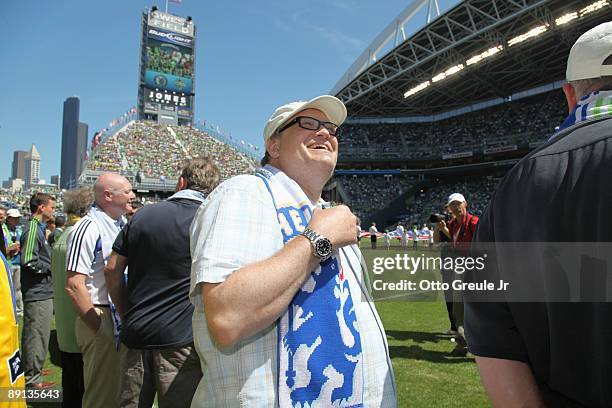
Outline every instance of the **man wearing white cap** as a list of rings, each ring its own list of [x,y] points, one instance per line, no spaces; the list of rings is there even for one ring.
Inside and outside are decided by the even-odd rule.
[[[15,296],[17,316],[20,317],[23,315],[23,302],[21,290],[20,265],[20,239],[24,229],[20,226],[21,214],[18,209],[8,209],[6,216],[6,220],[2,225],[7,252],[7,257],[10,263]]]
[[[447,206],[454,218],[447,225],[445,221],[441,220],[434,225],[434,238],[438,243],[440,240],[440,231],[455,245],[458,243],[467,243],[471,242],[479,219],[476,215],[470,214],[467,210],[467,202],[464,196],[460,193],[453,193],[448,197]]]
[[[452,243],[451,252],[456,253],[460,256],[465,256],[465,252],[469,250],[469,245],[472,241],[479,218],[467,211],[467,202],[464,196],[460,193],[454,193],[449,196],[446,206],[453,217],[453,218],[448,224],[443,220],[438,221],[434,227],[434,240],[438,242],[440,239],[440,233],[444,234]],[[455,327],[458,335],[454,336],[457,344],[451,355],[464,356],[467,354],[467,346],[463,327],[464,309],[461,293],[453,290],[451,282],[456,279],[462,278],[453,271],[442,270],[443,281],[450,284],[450,288],[445,293],[445,298],[450,301],[450,306],[447,302],[447,307],[451,321],[451,333]]]
[[[203,366],[203,376],[192,402],[192,407],[239,406],[247,407],[302,406],[341,406],[392,407],[396,405],[395,389],[384,329],[364,286],[356,235],[356,218],[345,205],[329,208],[321,199],[322,188],[331,176],[336,164],[338,151],[337,128],[346,119],[346,109],[341,101],[332,96],[324,95],[305,102],[293,102],[277,108],[264,128],[266,154],[256,175],[237,176],[220,185],[200,208],[191,226],[191,246],[192,264],[190,297],[195,306],[193,321],[194,341]]]
[[[565,251],[570,253],[582,243],[612,243],[612,217],[608,214],[612,198],[612,68],[612,21],[591,29],[577,40],[569,54],[564,90],[570,113],[555,134],[551,135],[547,143],[525,157],[509,172],[499,185],[479,225],[473,242],[525,242],[534,243],[569,242],[574,244]],[[550,301],[544,296],[535,303],[514,302],[510,298],[498,303],[467,302],[465,312],[466,332],[470,351],[475,354],[484,386],[494,406],[612,407],[612,329],[612,303],[594,301],[567,303]],[[553,279],[535,279],[529,291],[548,294],[555,290],[555,284],[564,281],[567,271],[576,267],[565,262],[561,266],[557,254],[541,250],[509,260],[512,248],[497,244],[492,271],[502,277],[516,277],[523,270]],[[605,287],[606,267],[576,250],[575,257],[585,264],[575,273],[589,273],[585,285],[598,280],[598,272],[602,267]],[[568,283],[563,292],[576,289]],[[586,294],[581,282],[580,297]]]

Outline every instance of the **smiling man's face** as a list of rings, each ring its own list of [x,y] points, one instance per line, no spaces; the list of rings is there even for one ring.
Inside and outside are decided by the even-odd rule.
[[[323,127],[317,130],[302,129],[297,123],[286,129],[278,136],[272,140],[271,153],[276,167],[288,174],[303,173],[324,174],[329,173],[327,178],[331,177],[337,161],[338,151],[338,142],[336,137],[331,135],[328,130]],[[315,109],[308,109],[298,113],[293,117],[300,116],[311,117],[323,122],[330,121],[324,113]]]

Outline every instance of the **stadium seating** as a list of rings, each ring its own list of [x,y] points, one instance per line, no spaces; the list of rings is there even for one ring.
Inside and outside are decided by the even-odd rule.
[[[423,160],[437,158],[447,154],[513,145],[519,146],[544,141],[568,113],[560,89],[545,94],[541,94],[455,117],[434,122],[422,123],[380,124],[346,124],[339,129],[340,159],[360,158],[377,159],[391,158],[400,159]]]
[[[391,176],[375,175],[366,175],[362,176],[352,175],[335,176],[335,180],[341,184],[344,191],[348,196],[348,204],[355,215],[362,218],[375,211],[382,209],[389,203],[415,185],[416,181],[416,176],[411,176],[395,175]]]
[[[450,194],[457,192],[463,194],[468,203],[468,211],[474,215],[481,216],[485,209],[500,179],[487,176],[481,177],[470,177],[469,180],[452,182],[438,185],[423,192],[416,195],[413,202],[408,205],[406,211],[406,217],[400,221],[403,225],[407,225],[428,223],[429,218],[432,213],[439,213],[444,211],[444,207]]]
[[[87,169],[97,171],[108,171],[127,172],[149,178],[166,178],[172,181],[178,177],[183,161],[187,158],[208,155],[213,157],[221,172],[222,180],[234,175],[252,172],[255,167],[255,160],[219,141],[213,138],[206,133],[190,127],[161,125],[150,122],[137,121],[131,124],[123,130],[103,141],[95,150],[87,165]]]

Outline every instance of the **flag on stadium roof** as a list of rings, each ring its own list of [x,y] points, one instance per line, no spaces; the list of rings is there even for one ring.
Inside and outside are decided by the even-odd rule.
[[[167,0],[172,3],[179,4],[183,1],[181,0]]]

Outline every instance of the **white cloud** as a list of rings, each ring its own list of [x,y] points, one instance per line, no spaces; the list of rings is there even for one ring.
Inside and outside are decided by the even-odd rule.
[[[323,38],[327,40],[335,47],[342,50],[346,50],[347,48],[361,50],[365,48],[366,44],[362,40],[352,37],[341,32],[336,30],[325,27],[317,26],[311,26],[312,30],[316,33]]]

